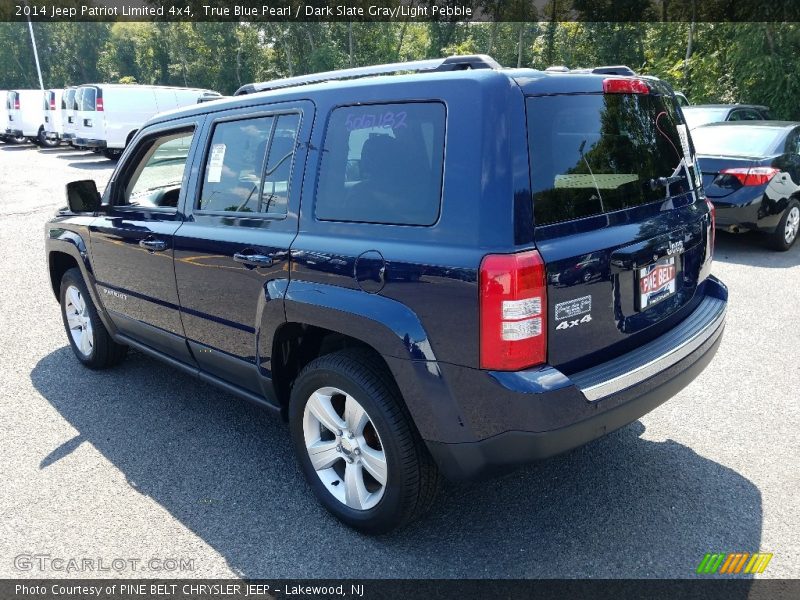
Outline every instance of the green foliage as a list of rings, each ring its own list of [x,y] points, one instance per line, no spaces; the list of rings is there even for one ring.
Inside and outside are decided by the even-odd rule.
[[[638,13],[640,0],[552,1],[540,6],[540,14],[529,0],[474,0],[473,6],[501,20],[483,23],[445,22],[292,22],[104,23],[92,22],[34,23],[45,85],[51,88],[99,81],[179,85],[214,89],[229,94],[245,83],[339,68],[464,53],[488,53],[505,66],[541,68],[561,64],[573,67],[624,63],[640,72],[665,78],[695,102],[747,102],[768,104],[777,118],[800,119],[800,60],[800,23],[625,22],[557,21],[578,13],[584,17],[608,14],[670,19],[675,11],[696,11],[700,19],[707,4],[681,0],[671,0],[666,14]],[[38,87],[38,81],[26,23],[0,22],[0,43],[4,60],[0,61],[0,89]]]

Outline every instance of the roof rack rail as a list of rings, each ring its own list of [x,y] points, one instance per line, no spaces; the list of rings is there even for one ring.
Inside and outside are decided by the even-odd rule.
[[[617,65],[613,66],[602,66],[590,68],[580,68],[572,69],[562,66],[551,66],[544,70],[547,72],[554,72],[594,74],[629,76],[635,76],[638,74],[629,67],[624,65]]]
[[[242,86],[235,92],[235,96],[329,81],[363,78],[372,76],[405,73],[441,72],[474,69],[501,69],[501,65],[488,55],[457,55],[441,59],[434,59],[386,64],[331,71],[274,80],[261,83],[252,83]]]

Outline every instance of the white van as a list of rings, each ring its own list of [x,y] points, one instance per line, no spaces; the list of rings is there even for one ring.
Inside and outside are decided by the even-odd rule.
[[[44,138],[43,145],[55,146],[61,143],[60,141],[63,134],[63,125],[61,107],[63,93],[63,89],[49,89],[44,94]]]
[[[6,133],[6,129],[8,126],[8,90],[0,90],[0,141],[6,142],[8,139]]]
[[[78,101],[78,110],[75,116],[75,146],[102,149],[105,155],[110,158],[121,153],[142,125],[158,113],[197,103],[200,97],[220,97],[218,93],[210,90],[173,87],[117,84],[95,84],[80,86],[77,95]]]
[[[43,130],[43,116],[42,112],[43,100],[43,90],[11,90],[8,97],[9,119],[5,134],[14,138],[26,137],[31,141],[39,143],[40,134]]]
[[[75,136],[75,129],[74,122],[76,111],[75,95],[78,89],[76,86],[71,86],[63,90],[61,102],[61,115],[63,132],[61,138],[65,141],[71,144]]]

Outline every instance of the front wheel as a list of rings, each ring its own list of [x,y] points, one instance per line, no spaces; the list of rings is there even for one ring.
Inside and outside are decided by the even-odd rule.
[[[75,355],[84,365],[92,369],[103,369],[116,365],[125,357],[128,347],[114,342],[101,320],[93,303],[79,269],[74,268],[67,270],[61,280],[60,298],[63,321],[70,344]]]
[[[781,251],[787,251],[793,246],[800,232],[800,202],[792,199],[789,203],[775,231],[772,235],[772,245],[774,249]]]
[[[293,386],[289,409],[289,423],[296,455],[303,471],[317,498],[327,510],[347,525],[366,533],[382,533],[404,526],[422,515],[433,502],[439,483],[438,471],[414,426],[397,388],[383,364],[372,353],[359,350],[343,350],[315,359],[299,375]]]

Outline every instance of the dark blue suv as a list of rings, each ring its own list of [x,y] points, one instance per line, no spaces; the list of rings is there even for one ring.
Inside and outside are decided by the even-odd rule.
[[[690,138],[671,89],[662,82],[605,69],[577,73],[503,69],[488,57],[470,56],[334,72],[245,86],[233,97],[157,116],[141,129],[121,159],[101,199],[92,181],[73,182],[67,188],[69,206],[46,225],[47,255],[53,290],[61,303],[68,338],[78,359],[91,369],[119,363],[129,346],[276,412],[287,419],[300,465],[321,504],[347,524],[367,532],[387,531],[410,521],[431,505],[441,474],[453,479],[476,477],[566,451],[630,423],[674,395],[708,364],[721,341],[727,300],[726,287],[710,275],[714,240],[714,211],[704,197]]]

